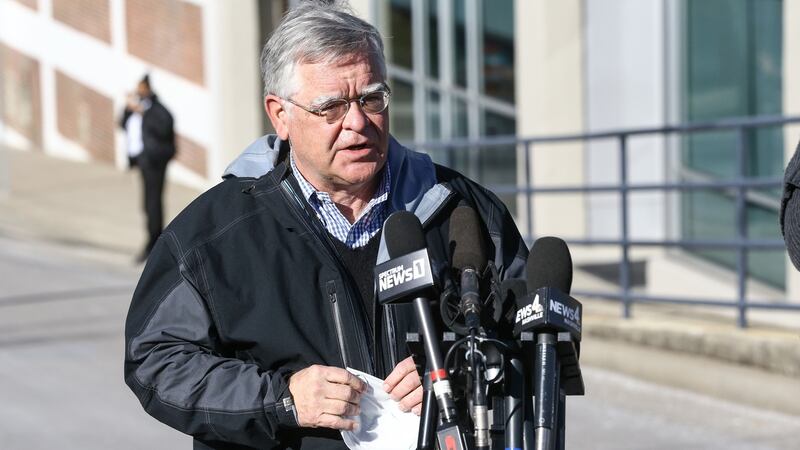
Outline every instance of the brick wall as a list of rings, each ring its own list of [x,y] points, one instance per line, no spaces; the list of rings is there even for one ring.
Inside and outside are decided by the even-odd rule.
[[[16,0],[17,2],[26,6],[34,10],[38,10],[38,7],[37,0]]]
[[[126,5],[126,27],[128,52],[152,64],[168,70],[200,85],[204,85],[202,10],[200,6],[177,0],[127,0]]]
[[[109,5],[109,0],[53,0],[52,5],[54,19],[80,31],[90,35],[105,42],[110,43],[111,39],[111,29]]]
[[[207,175],[207,151],[203,146],[186,137],[181,135],[177,135],[177,152],[175,160],[194,172],[205,178]]]
[[[112,100],[56,70],[56,86],[57,120],[58,131],[66,138],[73,141],[88,151],[93,159],[114,164],[114,130],[116,118]]]
[[[40,67],[37,61],[1,43],[0,44],[0,116],[5,124],[33,142],[35,147],[40,147],[42,140],[42,132],[40,82]]]

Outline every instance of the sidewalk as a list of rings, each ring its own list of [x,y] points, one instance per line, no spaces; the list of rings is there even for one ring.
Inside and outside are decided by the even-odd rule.
[[[632,320],[621,319],[621,307],[615,303],[587,299],[584,303],[584,337],[581,356],[583,364],[615,370],[658,382],[800,416],[800,318],[800,314],[752,312],[750,318],[752,326],[745,330],[737,329],[734,317],[716,311],[702,310],[689,306],[634,305]],[[43,240],[62,245],[80,256],[99,262],[139,270],[133,263],[134,256],[144,244],[144,217],[141,207],[140,179],[137,172],[122,172],[105,165],[70,162],[31,152],[6,151],[0,161],[10,162],[10,195],[0,194],[0,235],[25,240]],[[200,193],[171,183],[166,189],[165,202],[168,220],[173,217]],[[602,282],[587,274],[576,272],[574,286],[595,287]],[[771,323],[770,314],[782,314],[782,327],[765,327],[762,323]]]
[[[0,159],[11,166],[1,173],[10,174],[10,180],[0,180],[0,186],[10,186],[10,193],[0,192],[0,234],[16,238],[49,241],[73,248],[75,252],[92,259],[120,265],[132,265],[135,256],[146,244],[145,219],[142,204],[141,179],[137,171],[120,171],[107,165],[74,162],[47,156],[40,153],[9,150],[1,148],[5,153]],[[165,218],[167,223],[200,193],[172,183],[165,187]]]

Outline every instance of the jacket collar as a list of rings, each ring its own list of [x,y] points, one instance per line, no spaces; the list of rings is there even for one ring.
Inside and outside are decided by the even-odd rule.
[[[283,147],[287,153],[289,148],[288,142],[282,140],[276,135],[266,135],[257,139],[244,149],[240,155],[227,166],[222,176],[223,179],[235,177],[248,178],[258,178],[270,172],[278,163],[280,153]]]
[[[437,181],[435,165],[427,154],[413,151],[401,145],[394,137],[390,136],[387,162],[392,173],[390,193],[390,212],[403,210],[413,212],[424,226],[453,194],[451,188]],[[252,178],[260,178],[268,174],[275,184],[279,184],[289,170],[285,159],[289,149],[288,142],[282,140],[276,135],[265,135],[250,144],[225,170],[223,178],[239,177]],[[382,236],[378,259],[378,263],[387,260],[388,255]]]
[[[392,174],[390,207],[392,211],[404,210],[414,212],[423,223],[428,220],[443,200],[449,196],[450,189],[438,183],[434,164],[428,155],[413,151],[401,145],[394,137],[390,136],[388,162]],[[252,142],[225,170],[222,178],[238,177],[259,178],[273,171],[285,157],[289,150],[288,142],[281,140],[277,135],[265,135]],[[281,167],[281,173],[276,174],[279,180],[285,175],[286,167]]]

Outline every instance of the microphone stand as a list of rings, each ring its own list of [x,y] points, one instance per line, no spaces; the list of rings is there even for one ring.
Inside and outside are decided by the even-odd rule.
[[[524,383],[525,383],[523,362],[517,357],[513,356],[508,359],[504,369],[505,399],[504,407],[505,409],[504,432],[504,448],[511,450],[522,450],[524,447],[524,431],[525,407],[522,401],[530,399],[525,397]]]
[[[437,429],[437,440],[441,449],[454,450],[462,450],[466,448],[466,444],[462,428],[458,421],[458,417],[449,382],[443,363],[438,340],[435,335],[435,328],[427,299],[416,297],[413,302],[420,328],[423,332],[423,343],[427,364],[430,369],[430,377],[432,388],[438,404],[440,417],[442,422]]]
[[[413,302],[421,333],[407,333],[406,340],[415,359],[423,354],[426,358],[422,410],[417,444],[419,449],[432,449],[505,448],[511,450],[562,450],[565,446],[565,425],[566,395],[583,395],[584,388],[578,360],[578,348],[580,340],[580,303],[555,289],[544,288],[537,293],[545,302],[538,322],[527,323],[527,331],[521,330],[516,340],[510,344],[478,333],[480,327],[467,327],[465,337],[456,340],[456,333],[446,333],[439,339],[434,326],[429,305],[425,298],[414,298]],[[474,430],[474,442],[464,431],[450,384],[450,362],[460,348],[467,350],[465,363],[467,403],[471,408]],[[489,386],[498,381],[497,375],[488,380],[489,368],[484,361],[487,349],[484,344],[492,345],[507,357],[498,361],[503,371],[502,399],[495,398]],[[494,420],[490,430],[488,412],[491,404]],[[523,355],[533,355],[532,361],[527,359],[523,365]],[[551,302],[562,306],[549,308]],[[443,361],[442,353],[446,348],[447,356]],[[572,326],[565,320],[576,320]],[[527,385],[533,388],[529,394]]]
[[[460,284],[462,295],[460,306],[468,332],[469,343],[470,366],[472,377],[472,415],[474,430],[475,446],[477,450],[489,450],[489,435],[488,408],[486,396],[483,369],[480,356],[477,351],[477,334],[480,328],[481,300],[479,296],[480,286],[478,273],[474,267],[466,267],[461,271]]]
[[[562,389],[559,394],[559,399],[557,408],[558,412],[558,427],[555,436],[556,441],[555,444],[557,450],[565,450],[565,426],[566,420],[565,416],[566,408],[566,395]]]
[[[417,445],[417,450],[434,450],[434,443],[435,429],[437,416],[435,396],[433,395],[432,384],[430,377],[430,365],[426,363],[426,367],[423,378],[423,396]]]
[[[526,428],[523,448],[531,448],[531,440],[533,450],[563,450],[565,446],[565,416],[567,395],[584,395],[584,388],[581,371],[578,362],[578,355],[575,338],[568,332],[540,332],[535,334],[531,332],[524,332],[519,336],[524,349],[535,344],[534,379],[534,400],[533,398],[534,435],[532,440],[528,438]],[[530,401],[531,397],[526,395],[526,401]]]
[[[480,360],[477,350],[476,330],[472,328],[470,338],[470,345],[471,365],[473,384],[472,401],[474,433],[475,443],[476,450],[489,450],[489,445],[488,405],[485,391],[487,387],[484,382],[483,365]]]
[[[558,398],[560,398],[559,381],[560,368],[556,348],[557,337],[554,333],[543,332],[537,335],[534,374],[535,409],[534,413],[536,418],[535,427],[535,450],[554,450],[554,428],[558,428],[558,418],[557,414]]]

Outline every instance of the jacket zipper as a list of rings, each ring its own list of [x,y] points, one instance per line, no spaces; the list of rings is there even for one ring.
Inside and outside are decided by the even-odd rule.
[[[335,281],[332,280],[327,282],[326,288],[331,306],[338,341],[339,349],[344,367],[348,367],[350,366],[346,348],[344,344],[343,327],[337,294]]]
[[[328,255],[336,265],[340,274],[345,275],[346,273],[344,266],[332,248],[332,244],[326,240],[327,236],[312,223],[305,219],[308,215],[301,200],[286,178],[281,183],[282,192],[289,197],[288,202],[295,210],[300,220],[326,251]],[[337,323],[337,337],[339,341],[339,347],[346,366],[350,366],[348,359],[343,351],[346,348],[345,343],[341,317],[341,310],[339,306],[338,296],[335,291],[335,282],[333,282],[334,294],[337,301],[332,303],[332,311],[334,314],[334,322]],[[368,344],[364,337],[359,333],[354,333],[355,337],[358,341],[360,348],[365,355],[364,362],[367,366],[367,370],[371,373],[374,373],[374,364],[368,350]],[[353,297],[349,292],[345,285],[345,292],[346,296],[355,311],[358,305],[353,305]],[[370,334],[369,327],[365,323],[364,328]],[[334,300],[330,298],[331,291],[328,286],[329,300]]]

